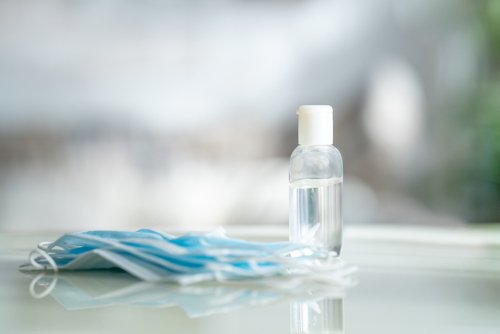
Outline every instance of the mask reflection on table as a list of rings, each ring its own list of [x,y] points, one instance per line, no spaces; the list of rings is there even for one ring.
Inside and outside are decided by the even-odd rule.
[[[50,295],[54,299],[67,310],[76,310],[105,307],[116,305],[130,305],[144,307],[160,308],[178,306],[191,318],[199,317],[278,302],[289,301],[291,306],[292,331],[301,328],[296,322],[304,320],[304,326],[310,328],[309,319],[316,313],[315,319],[323,319],[338,324],[336,318],[332,320],[327,319],[331,311],[330,302],[314,301],[323,298],[334,300],[333,305],[341,304],[346,290],[356,285],[355,277],[350,277],[350,283],[342,287],[324,283],[311,281],[302,278],[286,279],[277,277],[249,282],[207,283],[182,286],[177,284],[157,283],[150,283],[138,280],[125,272],[110,270],[104,271],[52,273],[41,273],[32,279],[29,289],[33,298],[44,298]]]

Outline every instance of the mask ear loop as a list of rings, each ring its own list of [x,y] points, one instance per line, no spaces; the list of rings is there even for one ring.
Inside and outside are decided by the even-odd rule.
[[[55,262],[52,258],[43,248],[39,246],[38,248],[32,251],[29,255],[29,259],[30,263],[34,268],[41,269],[47,269],[50,267],[49,266],[41,264],[36,260],[40,257],[40,256],[44,258],[53,270],[55,272],[59,271],[58,270],[57,264]]]
[[[53,244],[53,243],[49,241],[44,241],[46,242],[40,242],[37,247],[39,249],[41,249],[45,251],[48,251],[52,249],[51,245]]]
[[[45,297],[51,293],[53,291],[57,284],[58,279],[57,274],[55,274],[51,281],[51,282],[47,288],[42,291],[42,292],[38,293],[35,288],[38,283],[45,275],[45,273],[41,273],[32,280],[29,286],[29,292],[32,297],[36,299],[41,299]]]

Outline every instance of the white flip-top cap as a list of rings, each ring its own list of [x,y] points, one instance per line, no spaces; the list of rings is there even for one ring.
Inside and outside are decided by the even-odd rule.
[[[299,107],[297,111],[298,119],[298,141],[299,145],[333,145],[333,110],[331,106],[327,105],[304,105]]]

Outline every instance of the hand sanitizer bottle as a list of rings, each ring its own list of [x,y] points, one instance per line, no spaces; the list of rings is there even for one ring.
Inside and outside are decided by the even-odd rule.
[[[343,168],[341,154],[333,145],[333,111],[331,106],[325,105],[305,105],[298,108],[298,141],[299,145],[293,152],[290,159],[289,178],[289,225],[290,241],[310,244],[331,251],[333,255],[339,256],[342,242],[342,194]]]

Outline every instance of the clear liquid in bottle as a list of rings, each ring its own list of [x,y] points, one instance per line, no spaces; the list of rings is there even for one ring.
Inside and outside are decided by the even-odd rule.
[[[290,184],[290,215],[289,219],[290,223],[290,241],[297,242],[309,244],[335,252],[338,256],[341,246],[342,234],[342,178],[331,178],[329,179],[306,179],[295,181]]]

